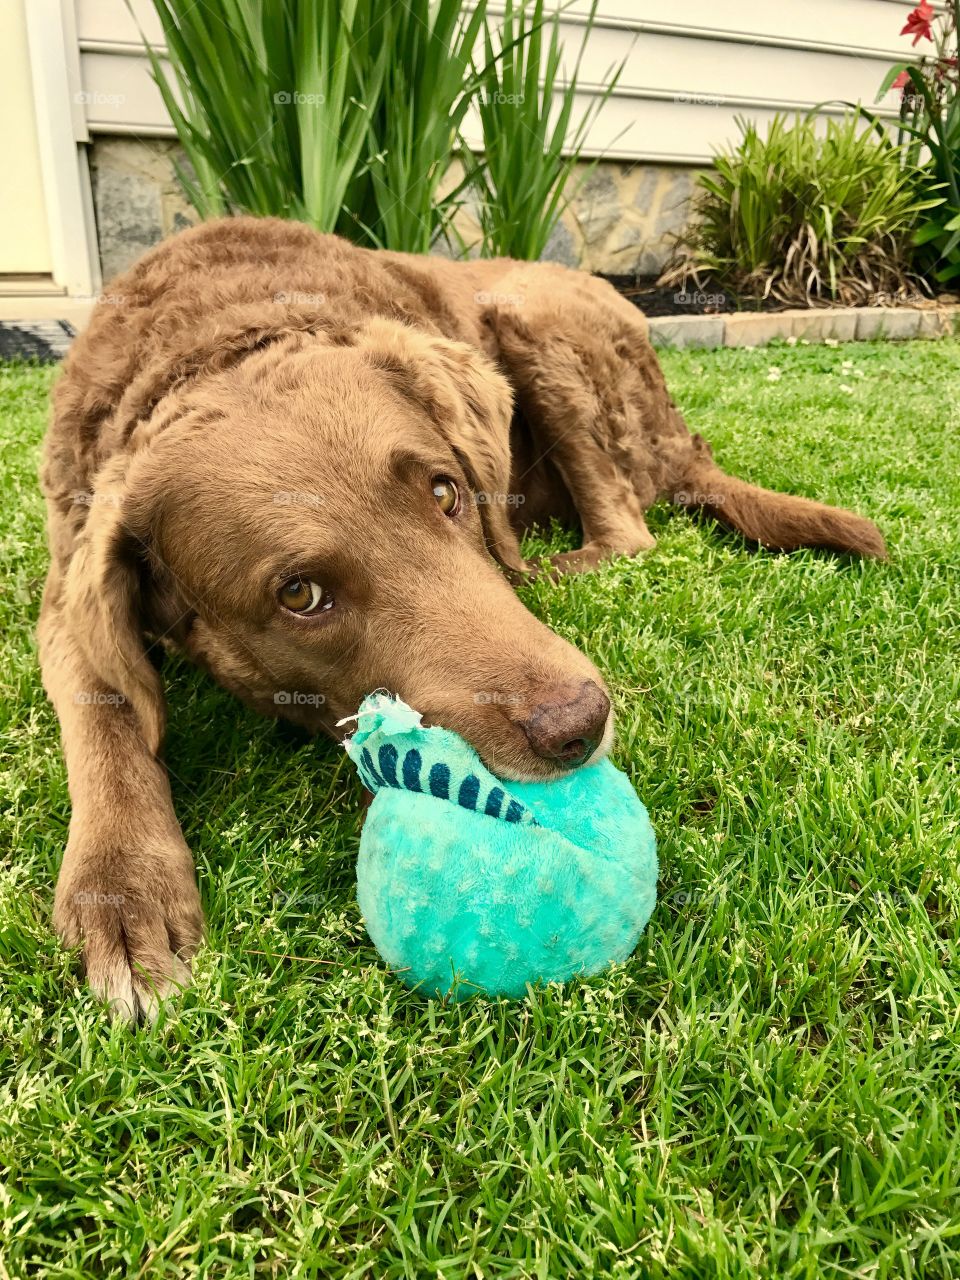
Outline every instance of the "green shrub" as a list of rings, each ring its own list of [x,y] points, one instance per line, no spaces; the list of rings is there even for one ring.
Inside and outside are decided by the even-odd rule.
[[[438,199],[438,189],[454,153],[460,125],[477,84],[470,63],[485,16],[486,0],[480,0],[465,18],[462,0],[406,0],[398,5],[369,0],[222,0],[216,16],[195,0],[154,0],[169,51],[169,69],[151,49],[152,70],[193,171],[180,176],[188,195],[202,218],[232,211],[295,217],[325,231],[338,231],[359,242],[401,250],[424,251],[443,229],[455,206],[452,198]]]
[[[742,136],[737,146],[716,156],[715,171],[699,176],[692,224],[681,244],[682,253],[668,273],[669,280],[707,274],[745,295],[772,297],[789,304],[828,302],[851,304],[874,300],[878,295],[907,296],[921,284],[911,270],[912,239],[921,211],[931,203],[918,196],[915,173],[903,165],[900,148],[852,115],[842,120],[828,120],[824,135],[817,135],[814,117],[775,117],[763,137],[753,123],[737,120]]]
[[[457,207],[456,191],[440,199],[439,188],[454,156],[461,124],[479,83],[472,69],[473,52],[486,17],[486,0],[480,0],[469,14],[463,14],[463,0],[401,0],[400,4],[381,1],[371,42],[382,42],[383,86],[375,104],[369,106],[368,158],[347,194],[338,229],[355,240],[362,240],[365,231],[376,246],[423,253],[446,228]]]
[[[596,97],[573,128],[572,121],[581,62],[595,18],[598,0],[592,2],[577,60],[568,79],[561,78],[560,12],[544,23],[544,0],[506,0],[502,23],[493,28],[488,22],[485,34],[486,65],[481,73],[477,106],[482,126],[484,150],[482,158],[469,165],[471,184],[478,199],[478,215],[483,235],[482,251],[486,256],[503,255],[532,261],[540,257],[562,213],[588,175],[585,169],[574,186],[568,180],[581,155],[587,132],[618,80],[623,64],[608,74],[603,92]],[[549,30],[549,39],[544,41],[545,25]]]
[[[483,253],[538,258],[572,193],[565,190],[589,127],[614,85],[616,74],[575,126],[572,117],[582,47],[570,80],[562,83],[558,14],[544,24],[543,0],[507,0],[502,32],[487,23],[486,0],[467,6],[464,0],[221,0],[216,12],[195,0],[153,0],[164,30],[170,61],[148,48],[154,75],[191,167],[179,174],[188,196],[202,218],[235,211],[293,217],[368,245],[423,253],[445,234],[466,186],[472,186],[480,211]],[[474,157],[462,142],[461,125],[474,102],[483,125],[484,154]],[[467,177],[455,190],[439,194],[459,144]],[[594,1],[586,23],[585,45],[597,9]]]

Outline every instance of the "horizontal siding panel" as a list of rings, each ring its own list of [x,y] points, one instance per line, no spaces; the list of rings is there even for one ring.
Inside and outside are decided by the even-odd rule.
[[[81,56],[81,76],[88,128],[93,132],[136,132],[152,135],[173,134],[173,130],[160,93],[152,78],[149,61],[145,55],[136,56],[115,53],[83,52]]]
[[[790,103],[755,104],[734,98],[722,102],[705,95],[679,94],[663,96],[617,96],[608,100],[591,129],[588,154],[614,158],[656,160],[684,163],[708,163],[714,148],[730,143],[737,135],[735,117],[744,114],[761,123],[770,119],[778,108]],[[147,59],[115,54],[84,53],[81,65],[88,127],[92,133],[135,133],[147,136],[173,136],[173,132],[160,95],[152,79]],[[578,94],[577,117],[588,106],[594,96],[586,92]],[[480,143],[479,129],[467,127],[466,136],[472,146]]]
[[[140,44],[140,30],[152,44],[157,45],[164,43],[162,27],[151,0],[133,0],[131,13],[125,0],[75,0],[77,32],[81,47],[92,42],[108,44],[120,43],[136,46]]]
[[[887,64],[911,51],[909,41],[895,36],[911,6],[894,0],[764,0],[687,0],[671,9],[647,0],[601,0],[600,15],[583,60],[578,107],[585,109],[613,66],[627,60],[621,81],[591,130],[586,154],[628,159],[702,164],[709,161],[714,149],[736,139],[735,116],[743,114],[763,124],[778,110],[806,110],[823,103],[860,99],[872,106]],[[135,18],[123,0],[76,0],[85,114],[89,131],[171,136],[173,131],[139,43],[138,19],[150,40],[160,45],[162,33],[150,0],[134,0]],[[578,0],[566,10],[562,30],[571,64],[583,38],[583,27],[570,17],[589,12],[589,0]],[[896,94],[890,94],[880,108],[885,114],[896,111]],[[789,46],[816,31],[818,45]],[[475,127],[466,134],[471,144],[479,141]]]
[[[598,22],[619,25],[627,29],[660,30],[721,39],[734,39],[748,42],[779,43],[789,47],[826,46],[896,58],[910,54],[910,40],[898,35],[913,4],[908,0],[687,0],[667,6],[660,0],[600,0]],[[584,19],[591,8],[589,0],[575,0],[565,11],[566,16]],[[933,7],[943,10],[942,1]]]
[[[910,39],[897,35],[913,5],[909,0],[755,0],[683,0],[682,4],[666,8],[660,0],[601,0],[596,26],[680,34],[688,38],[723,39],[766,44],[774,42],[787,47],[823,46],[893,58],[910,55]],[[139,44],[141,28],[152,44],[163,44],[163,31],[151,0],[133,0],[131,13],[124,0],[75,0],[78,36],[82,44]],[[590,9],[590,0],[557,1],[567,19],[584,21]],[[494,1],[490,7],[492,13],[502,12],[503,7]],[[942,0],[934,8],[943,9]]]
[[[852,55],[696,39],[675,35],[638,33],[634,38],[619,30],[598,27],[590,35],[581,67],[581,84],[599,86],[607,80],[610,70],[626,58],[616,93],[637,91],[685,100],[714,98],[737,103],[782,103],[809,108],[830,99],[863,100],[872,104],[888,64]],[[583,30],[565,23],[560,26],[567,48],[575,52],[583,39]]]
[[[708,165],[716,152],[739,137],[736,118],[742,114],[739,108],[692,102],[681,104],[660,99],[635,100],[620,98],[610,100],[592,129],[590,154],[612,160],[635,161],[640,156],[643,161],[674,164]],[[777,114],[773,107],[755,107],[747,115],[763,129]],[[470,147],[479,147],[481,134],[475,119],[468,118],[463,132]],[[589,95],[578,95],[578,110],[582,111],[589,103]],[[825,114],[818,123],[821,132],[827,127]]]

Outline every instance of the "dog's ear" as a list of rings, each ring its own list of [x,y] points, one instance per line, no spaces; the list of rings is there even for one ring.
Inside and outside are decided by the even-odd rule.
[[[511,469],[510,434],[513,407],[511,387],[490,361],[469,345],[414,330],[395,321],[377,318],[367,323],[360,332],[358,345],[372,364],[390,375],[398,388],[427,412],[462,464],[478,503],[487,547],[499,564],[518,573],[526,570],[517,538],[507,517]]]
[[[93,671],[121,708],[136,716],[144,742],[153,755],[159,751],[165,727],[165,702],[158,674],[147,654],[143,631],[143,583],[146,575],[147,531],[134,528],[127,501],[128,483],[121,460],[110,464],[98,476],[92,492],[75,495],[75,500],[90,507],[64,582],[64,618],[69,631]],[[104,690],[76,690],[77,699],[104,697]]]

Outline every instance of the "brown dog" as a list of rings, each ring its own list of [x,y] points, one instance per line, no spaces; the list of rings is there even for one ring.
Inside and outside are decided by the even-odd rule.
[[[70,354],[57,390],[43,469],[52,557],[39,631],[44,680],[61,722],[74,813],[54,905],[55,926],[69,944],[82,943],[92,988],[127,1016],[150,1015],[173,984],[183,984],[203,927],[193,862],[178,825],[163,764],[164,699],[147,644],[174,645],[255,708],[331,733],[373,688],[386,688],[473,743],[493,770],[507,777],[550,776],[603,754],[612,737],[610,705],[597,669],[521,607],[501,570],[525,572],[517,538],[523,527],[557,517],[582,524],[583,547],[553,559],[558,570],[587,568],[615,552],[631,555],[654,545],[643,512],[661,495],[710,512],[767,547],[821,546],[882,557],[885,545],[873,524],[851,513],[756,488],[722,473],[672,405],[640,314],[597,278],[550,265],[500,261],[458,262],[367,251],[294,223],[244,218],[209,223],[160,245],[114,284]]]

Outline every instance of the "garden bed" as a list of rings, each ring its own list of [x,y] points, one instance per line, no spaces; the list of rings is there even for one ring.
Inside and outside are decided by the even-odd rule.
[[[718,282],[707,279],[701,286],[664,286],[651,277],[605,275],[605,279],[647,316],[652,344],[663,347],[739,347],[762,346],[777,340],[805,343],[831,341],[933,339],[960,332],[960,299],[953,293],[891,305],[847,307],[833,306],[790,307],[778,300],[739,296]]]
[[[735,294],[729,287],[708,279],[698,286],[661,285],[655,276],[636,277],[631,275],[617,275],[603,274],[604,278],[648,317],[691,316],[723,314],[739,311],[779,311],[787,309],[785,304],[773,299],[743,298]]]
[[[739,294],[720,281],[704,278],[700,284],[662,285],[658,277],[608,274],[600,274],[622,294],[641,309],[648,318],[734,314],[739,312],[760,313],[777,313],[797,309],[773,297],[765,298]],[[949,292],[928,299],[919,294],[909,299],[884,301],[883,306],[925,310],[954,305],[960,301],[960,295]],[[810,309],[831,310],[836,308],[821,304]]]

